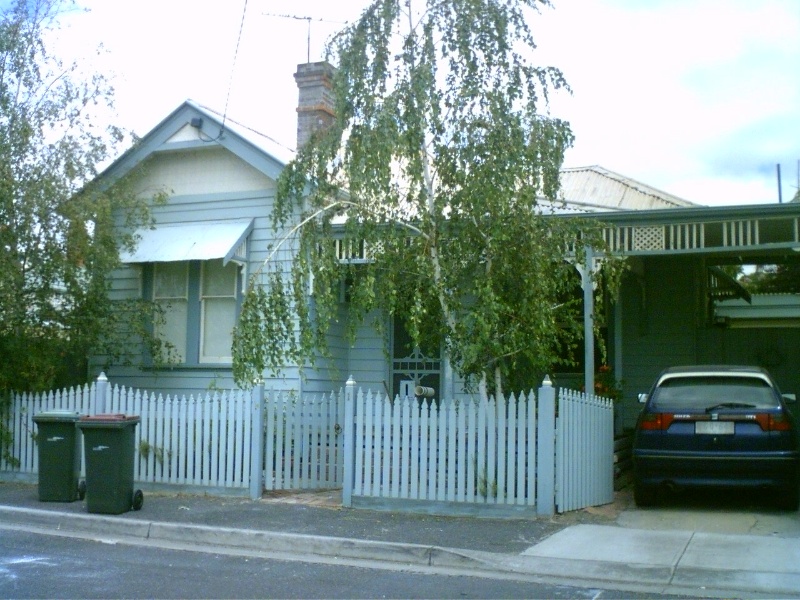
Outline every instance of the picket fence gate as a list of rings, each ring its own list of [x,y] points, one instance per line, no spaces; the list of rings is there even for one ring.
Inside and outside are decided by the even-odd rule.
[[[70,410],[80,414],[121,413],[141,416],[136,430],[134,480],[142,488],[244,495],[259,499],[263,491],[342,488],[343,505],[470,514],[532,511],[546,515],[613,501],[613,407],[610,400],[563,389],[556,391],[547,379],[537,393],[481,401],[401,399],[358,389],[351,377],[342,391],[316,396],[264,393],[263,384],[246,391],[236,390],[185,397],[164,396],[110,385],[103,374],[95,383],[54,393],[15,395],[2,417],[12,433],[15,464],[0,457],[0,478],[35,481],[39,469],[32,415],[49,410]]]
[[[294,394],[274,394],[268,398],[265,406],[264,449],[265,463],[264,488],[270,490],[330,489],[342,487],[344,464],[344,437],[342,433],[345,400],[344,391],[314,396],[298,396]]]
[[[611,400],[566,389],[559,388],[556,448],[556,504],[560,513],[612,502],[614,497],[614,421],[613,404]]]

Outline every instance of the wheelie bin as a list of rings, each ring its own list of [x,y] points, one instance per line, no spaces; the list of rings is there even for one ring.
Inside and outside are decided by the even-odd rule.
[[[135,450],[135,428],[141,418],[122,414],[102,414],[82,417],[76,424],[84,436],[84,452],[86,461],[87,511],[91,513],[118,514],[126,512],[132,509],[139,510],[143,503],[143,495],[140,489],[134,492],[133,481]]]
[[[80,415],[76,412],[56,410],[38,413],[32,417],[37,426],[37,440],[39,460],[38,473],[38,484],[39,500],[47,502],[71,502],[84,497],[85,483],[79,483],[80,471],[80,433],[75,427]]]

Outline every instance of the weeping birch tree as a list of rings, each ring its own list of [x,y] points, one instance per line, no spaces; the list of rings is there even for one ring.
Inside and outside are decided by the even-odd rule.
[[[145,318],[153,311],[139,301],[112,303],[109,299],[111,271],[119,266],[119,247],[132,248],[136,240],[119,229],[123,224],[131,229],[151,223],[147,199],[135,197],[129,182],[119,182],[117,186],[103,188],[95,181],[99,166],[115,155],[127,136],[103,117],[113,106],[113,89],[105,75],[88,72],[75,62],[64,62],[50,49],[62,15],[75,7],[70,0],[15,0],[0,10],[0,357],[0,406],[12,391],[35,391],[86,382],[86,359],[91,351],[117,361],[131,338],[123,332],[140,331],[146,336]]]
[[[280,177],[274,221],[277,230],[291,231],[296,257],[288,273],[272,267],[266,281],[251,280],[234,340],[234,373],[241,384],[288,364],[308,364],[326,355],[328,326],[339,316],[341,281],[346,282],[350,341],[366,318],[382,329],[393,318],[402,320],[413,343],[429,347],[439,343],[457,373],[484,393],[537,383],[534,378],[570,356],[570,350],[583,334],[576,271],[568,256],[580,261],[584,244],[601,244],[588,224],[542,214],[558,202],[559,174],[565,151],[574,140],[568,123],[549,114],[549,93],[569,88],[559,69],[534,65],[535,46],[532,28],[540,8],[551,8],[546,0],[375,0],[357,21],[332,38],[328,58],[336,67],[334,78],[335,123],[311,139]],[[343,261],[331,240],[337,238],[367,260]]]

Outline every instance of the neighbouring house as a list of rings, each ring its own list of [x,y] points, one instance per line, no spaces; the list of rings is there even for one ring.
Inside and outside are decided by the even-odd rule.
[[[608,241],[617,253],[629,257],[631,268],[609,316],[609,361],[615,378],[622,381],[627,426],[636,416],[636,397],[662,368],[675,363],[738,362],[761,364],[771,369],[788,392],[800,388],[800,375],[792,368],[800,356],[791,336],[800,326],[800,304],[793,293],[773,302],[748,297],[721,266],[793,264],[798,256],[800,204],[713,208],[698,206],[597,166],[562,170],[563,203],[552,207],[552,218],[572,218],[576,214],[608,223]],[[141,231],[137,250],[122,257],[124,265],[112,281],[114,298],[144,297],[163,304],[164,320],[153,327],[174,349],[174,361],[167,365],[155,363],[138,344],[130,347],[131,366],[111,365],[106,374],[116,383],[167,393],[195,393],[215,388],[233,388],[231,349],[232,332],[249,275],[260,269],[265,260],[291,261],[290,243],[273,254],[273,247],[285,233],[273,231],[271,215],[279,174],[295,154],[268,137],[189,100],[175,110],[100,176],[111,180],[136,171],[142,193],[163,190],[170,196],[166,204],[154,207],[155,229]],[[266,378],[267,388],[316,393],[338,389],[350,374],[362,386],[397,394],[413,381],[459,395],[460,386],[437,353],[407,352],[401,328],[391,328],[388,342],[365,325],[353,347],[345,341],[343,319],[330,325],[332,360],[300,375],[298,365],[287,365],[279,378]],[[298,88],[298,145],[331,118],[330,80],[332,67],[323,62],[299,65],[295,78]],[[93,376],[103,368],[102,357],[94,357]],[[585,359],[585,370],[595,370],[593,355]]]

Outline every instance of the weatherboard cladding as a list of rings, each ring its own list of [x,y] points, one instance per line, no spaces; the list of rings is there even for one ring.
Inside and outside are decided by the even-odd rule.
[[[273,231],[271,220],[275,191],[275,180],[284,166],[294,157],[294,153],[274,140],[189,100],[145,137],[142,144],[127,154],[111,169],[124,174],[125,169],[145,161],[149,168],[141,191],[169,190],[168,204],[154,208],[157,224],[206,223],[222,220],[253,219],[253,229],[248,240],[249,252],[248,275],[256,273],[268,259],[271,266],[280,263],[287,269],[293,257],[295,241],[291,241],[272,256],[271,247],[282,235]],[[296,367],[289,366],[285,375],[267,384],[277,389],[300,388],[306,391],[326,391],[352,375],[360,385],[380,389],[391,381],[384,339],[367,324],[358,330],[358,343],[352,348],[344,335],[346,307],[342,305],[337,319],[328,326],[331,359],[319,362],[316,368],[306,370],[307,379],[300,384]],[[632,210],[686,209],[694,204],[594,165],[578,169],[564,169],[562,173],[562,196],[570,203],[569,210],[575,212],[601,212],[616,216]],[[167,371],[141,372],[116,368],[118,374],[125,373],[129,384],[151,387],[154,380],[161,389],[202,390],[211,385],[227,387],[233,384],[229,368],[182,367]],[[113,292],[120,296],[135,297],[141,293],[141,273],[134,268],[120,270]]]
[[[272,229],[269,216],[274,200],[274,185],[268,185],[264,190],[205,194],[173,195],[166,206],[156,208],[154,213],[158,223],[193,222],[205,222],[225,216],[234,219],[256,216],[250,241],[251,251],[248,272],[255,272],[270,253],[270,247],[277,239]],[[387,365],[383,338],[367,325],[360,327],[357,346],[349,348],[344,336],[344,312],[343,308],[339,320],[330,324],[328,335],[331,347],[331,361],[321,360],[315,369],[306,369],[307,380],[302,384],[303,390],[316,393],[328,390],[352,375],[360,385],[380,390],[392,380]],[[211,385],[228,388],[233,385],[229,368],[180,368],[159,373],[153,378],[153,372],[116,371],[118,377],[124,373],[126,384],[152,388],[154,378],[157,388],[167,391],[174,389],[199,392]],[[295,369],[290,369],[284,376],[270,383],[277,389],[292,387]],[[292,245],[287,245],[272,257],[272,262],[282,261],[287,268],[292,256]],[[140,292],[140,278],[129,271],[125,279],[130,287],[128,291],[132,296]],[[166,177],[167,171],[162,174],[161,181],[170,184],[175,183]],[[184,156],[192,162],[194,152],[187,152]],[[221,156],[221,152],[212,152],[208,154]]]
[[[137,187],[143,192],[149,190],[164,189],[172,196],[238,192],[271,189],[275,187],[275,182],[261,171],[246,163],[226,149],[214,144],[155,154],[146,161],[145,175]]]
[[[636,394],[647,390],[659,372],[668,365],[691,364],[697,361],[695,325],[702,312],[694,301],[693,292],[698,283],[694,269],[699,259],[686,257],[654,257],[647,259],[647,265],[640,275],[628,274],[625,278],[621,295],[622,307],[624,386],[626,401],[634,408]],[[629,416],[635,422],[636,410],[632,409]]]
[[[125,167],[144,167],[143,178],[138,181],[140,193],[149,195],[158,190],[166,190],[169,196],[167,204],[153,207],[156,226],[168,227],[180,224],[196,226],[205,223],[235,222],[254,223],[248,240],[249,260],[246,273],[253,273],[269,255],[271,247],[283,233],[273,231],[271,217],[274,201],[275,181],[257,167],[260,160],[267,160],[269,169],[278,164],[248,143],[236,140],[229,130],[225,135],[228,147],[223,147],[214,141],[197,146],[191,140],[194,128],[177,124],[179,134],[170,136],[164,131],[159,145],[150,144],[148,156],[128,157]],[[115,365],[107,373],[115,382],[165,393],[197,393],[216,387],[224,389],[234,387],[230,365],[186,366],[155,370]],[[117,269],[112,284],[112,297],[120,299],[142,297],[142,268],[134,265]],[[277,390],[296,389],[297,370],[290,367],[283,378],[267,381],[270,387]],[[292,246],[288,244],[273,258],[287,263],[292,260]],[[262,154],[261,158],[251,156],[246,161],[233,150]],[[101,367],[103,357],[94,357],[95,371]],[[137,355],[140,350],[138,344],[132,344],[131,353]],[[181,115],[181,120],[197,113],[190,111]],[[147,137],[142,144],[148,145]]]

